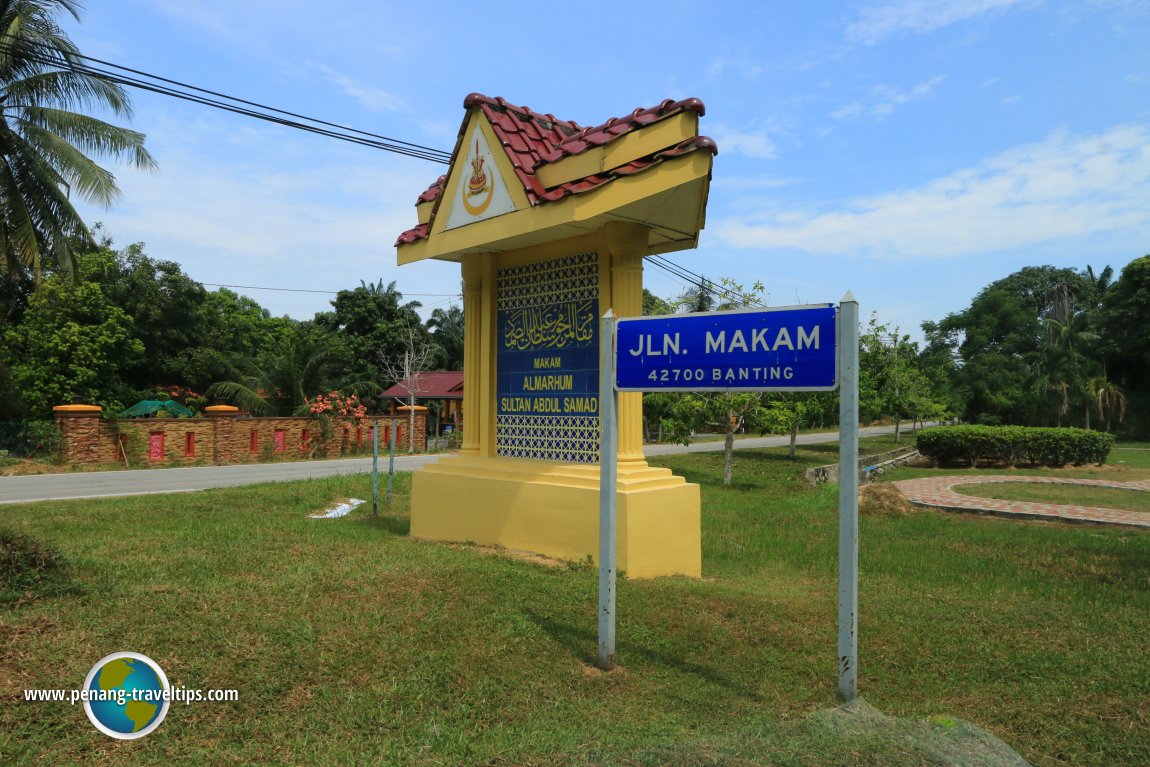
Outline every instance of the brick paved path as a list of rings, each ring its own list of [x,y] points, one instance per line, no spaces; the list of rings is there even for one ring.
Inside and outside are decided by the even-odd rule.
[[[892,483],[915,505],[954,511],[982,513],[1007,517],[1056,521],[1108,524],[1150,529],[1150,513],[1105,508],[980,498],[961,494],[953,490],[954,486],[988,483],[1016,482],[1083,485],[1131,490],[1150,491],[1150,479],[1126,483],[1106,480],[1032,477],[976,476],[951,475],[898,481]]]

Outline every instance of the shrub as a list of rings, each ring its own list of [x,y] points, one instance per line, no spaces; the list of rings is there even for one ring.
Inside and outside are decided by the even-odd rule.
[[[69,576],[67,563],[62,554],[52,547],[29,536],[9,530],[0,529],[0,606],[74,590]]]
[[[1012,466],[1024,464],[1060,467],[1069,463],[1078,466],[1090,463],[1103,465],[1113,444],[1113,435],[1090,430],[1070,428],[1048,428],[1004,426],[963,425],[924,429],[917,437],[918,451],[939,465],[965,463],[973,468],[981,460],[993,464]]]

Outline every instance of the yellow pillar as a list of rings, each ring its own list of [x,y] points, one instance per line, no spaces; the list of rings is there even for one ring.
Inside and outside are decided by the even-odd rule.
[[[480,417],[483,409],[480,404],[480,364],[482,349],[482,331],[485,324],[477,321],[482,312],[483,270],[479,255],[465,256],[462,262],[463,302],[465,322],[464,339],[463,441],[460,450],[461,454],[479,455],[480,449]]]
[[[482,285],[480,307],[480,368],[478,372],[480,399],[480,454],[489,457],[496,456],[497,344],[497,267],[494,257],[486,257],[482,262]]]
[[[603,228],[604,246],[610,258],[610,305],[619,317],[633,317],[642,315],[642,270],[648,244],[648,228],[642,225],[611,221]],[[618,462],[621,468],[646,465],[643,450],[642,415],[642,393],[620,393],[618,400]]]

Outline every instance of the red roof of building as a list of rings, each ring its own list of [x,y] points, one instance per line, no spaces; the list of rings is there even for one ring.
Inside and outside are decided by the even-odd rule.
[[[484,112],[525,191],[531,206],[552,202],[593,189],[616,178],[641,172],[666,159],[680,156],[697,149],[718,154],[716,143],[706,136],[692,137],[676,145],[609,170],[546,188],[536,174],[543,166],[606,144],[620,137],[670,116],[686,111],[697,112],[701,117],[706,111],[701,100],[694,98],[677,101],[666,100],[653,107],[636,109],[627,116],[614,118],[594,127],[581,127],[576,122],[561,120],[550,114],[540,114],[526,107],[512,105],[502,98],[492,98],[473,92],[464,101],[465,110],[476,106]],[[437,208],[446,183],[446,176],[442,176],[420,195],[416,204],[435,201]],[[421,224],[402,233],[395,244],[399,246],[427,238],[430,224]],[[466,118],[458,136],[461,142],[467,123]]]
[[[417,400],[463,399],[463,371],[425,371],[418,374],[415,389],[415,395]],[[404,380],[381,393],[380,398],[398,398],[407,399],[410,395],[409,378]]]

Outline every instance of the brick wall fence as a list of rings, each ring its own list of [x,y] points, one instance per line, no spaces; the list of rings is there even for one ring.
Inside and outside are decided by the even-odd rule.
[[[62,461],[67,464],[121,464],[131,467],[150,465],[229,464],[285,459],[297,460],[371,453],[373,418],[365,418],[360,423],[332,421],[325,434],[323,422],[314,417],[244,417],[232,406],[213,406],[205,409],[204,418],[137,418],[103,419],[99,406],[83,405],[66,405],[54,408],[56,423],[62,435]],[[379,417],[380,450],[386,452],[391,430],[396,429],[396,450],[407,450],[409,415],[405,407],[399,415]],[[426,408],[415,407],[415,451],[426,451]]]

